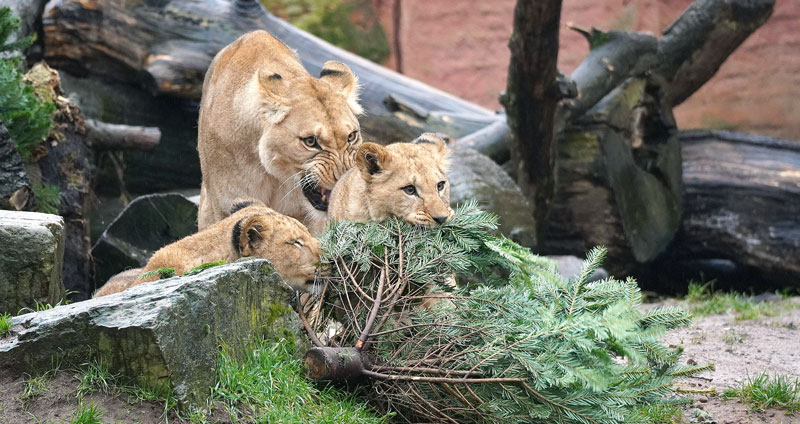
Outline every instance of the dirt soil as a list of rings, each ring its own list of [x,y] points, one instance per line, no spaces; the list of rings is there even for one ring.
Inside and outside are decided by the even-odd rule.
[[[751,411],[749,406],[734,400],[723,400],[720,396],[705,392],[713,389],[720,395],[725,388],[734,386],[747,378],[762,372],[800,377],[800,297],[785,301],[789,305],[780,307],[778,316],[738,322],[734,315],[720,315],[696,318],[690,327],[672,331],[665,338],[666,344],[684,347],[683,361],[690,364],[714,363],[717,369],[682,381],[680,387],[702,393],[690,394],[695,403],[684,407],[685,423],[728,424],[752,423],[767,424],[800,424],[800,414],[788,415],[781,410]],[[0,423],[68,423],[79,404],[76,391],[79,381],[75,373],[64,370],[48,381],[46,392],[22,402],[21,398],[25,387],[23,376],[0,371]],[[127,394],[110,395],[94,394],[84,398],[87,403],[93,402],[104,411],[103,421],[107,423],[136,423],[147,424],[184,422],[172,414],[164,417],[162,404],[132,401]],[[673,300],[645,306],[653,307],[665,304],[681,304]]]
[[[781,410],[750,411],[750,407],[735,400],[723,400],[720,396],[725,388],[736,386],[748,377],[757,375],[764,371],[771,375],[784,375],[800,379],[800,297],[784,301],[783,306],[776,306],[777,316],[745,321],[737,321],[734,315],[719,315],[696,318],[691,326],[670,332],[664,339],[671,346],[680,346],[684,348],[683,361],[690,364],[704,364],[710,362],[715,363],[715,370],[701,374],[697,377],[684,380],[679,386],[698,391],[715,389],[718,395],[700,393],[691,395],[695,403],[684,407],[686,422],[729,424],[751,423],[778,424],[800,423],[800,412],[790,416]],[[661,303],[682,305],[678,302],[668,301]]]
[[[13,375],[8,372],[0,373],[0,423],[6,424],[39,423],[69,423],[79,404],[76,390],[80,379],[75,373],[68,371],[61,371],[47,382],[45,391],[40,395],[31,397],[23,402],[22,397],[25,388],[24,376]],[[104,423],[124,423],[153,424],[182,422],[171,414],[165,418],[164,413],[164,405],[149,402],[137,403],[126,394],[110,395],[96,393],[83,397],[84,404],[89,405],[93,403],[100,409],[105,411],[102,417]]]

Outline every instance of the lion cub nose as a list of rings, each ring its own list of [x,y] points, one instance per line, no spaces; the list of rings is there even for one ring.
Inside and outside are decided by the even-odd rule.
[[[441,224],[445,222],[448,218],[448,216],[440,216],[436,217],[433,217],[433,219],[436,223]]]

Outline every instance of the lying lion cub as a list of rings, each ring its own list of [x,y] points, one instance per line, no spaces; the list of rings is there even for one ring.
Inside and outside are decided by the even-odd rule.
[[[113,278],[94,295],[97,297],[112,294],[142,283],[159,279],[157,275],[144,274],[162,268],[174,268],[176,275],[181,275],[193,268],[204,263],[221,260],[230,261],[249,256],[265,258],[269,260],[286,283],[296,290],[312,292],[315,287],[314,281],[320,259],[320,244],[303,225],[293,218],[279,214],[258,201],[249,201],[235,204],[231,216],[201,231],[162,248],[154,254],[136,279],[129,279],[123,274],[119,274]]]
[[[392,216],[397,216],[412,224],[426,226],[443,223],[451,217],[453,212],[449,205],[450,188],[446,175],[446,159],[448,152],[443,134],[425,133],[410,143],[395,143],[385,147],[372,143],[363,143],[356,152],[356,166],[345,173],[336,184],[332,192],[328,212],[332,221],[345,219],[356,222],[380,221]]]

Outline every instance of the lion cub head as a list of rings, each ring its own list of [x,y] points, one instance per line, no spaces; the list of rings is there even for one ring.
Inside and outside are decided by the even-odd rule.
[[[231,237],[234,249],[240,257],[259,257],[268,259],[287,284],[297,290],[316,293],[315,277],[318,272],[321,252],[319,241],[311,235],[305,226],[295,219],[275,212],[261,205],[244,207],[239,214],[247,215],[238,220],[233,227]]]
[[[358,81],[350,69],[342,63],[331,61],[324,63],[319,79],[306,75],[284,77],[277,73],[263,71],[259,73],[259,92],[262,98],[262,114],[270,129],[264,132],[258,144],[258,152],[261,163],[267,172],[279,180],[283,189],[278,195],[300,188],[307,202],[306,208],[309,213],[327,211],[330,192],[340,176],[353,166],[355,153],[362,140],[357,115],[363,111],[358,102]]]
[[[395,143],[385,147],[372,143],[364,143],[358,150],[356,157],[356,170],[351,171],[348,181],[358,178],[362,181],[346,182],[360,188],[341,189],[349,193],[342,195],[349,198],[350,213],[340,214],[335,217],[357,221],[366,219],[379,221],[391,216],[397,216],[414,225],[429,226],[444,223],[452,216],[452,210],[449,205],[450,189],[446,173],[446,159],[448,152],[445,141],[447,137],[441,134],[425,133],[411,143]],[[358,217],[358,209],[367,209],[369,215]],[[338,209],[339,199],[335,199]]]

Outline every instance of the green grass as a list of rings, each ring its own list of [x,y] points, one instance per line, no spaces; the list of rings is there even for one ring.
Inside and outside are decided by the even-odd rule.
[[[10,331],[12,327],[12,316],[6,312],[0,315],[0,337],[6,336]]]
[[[389,417],[378,417],[363,404],[355,400],[353,396],[331,388],[318,389],[304,377],[300,361],[293,357],[293,349],[291,341],[284,340],[277,342],[262,342],[242,361],[235,360],[223,348],[219,361],[218,383],[213,389],[210,403],[220,402],[224,404],[233,421],[264,423],[386,423]]]
[[[27,375],[24,380],[24,385],[23,392],[20,398],[24,404],[33,399],[47,392],[48,391],[47,384],[55,375],[59,371],[60,367],[56,365],[54,368],[42,374],[36,375]]]
[[[182,275],[188,276],[197,274],[209,268],[210,268],[226,264],[227,262],[224,260],[215,261],[204,263],[193,268]]]
[[[754,377],[748,376],[747,381],[736,387],[726,389],[723,393],[723,397],[728,399],[737,398],[743,402],[751,405],[752,409],[761,410],[768,408],[778,408],[785,409],[789,414],[800,411],[800,379],[781,375],[775,376],[770,376],[764,372]]]
[[[737,320],[750,320],[768,316],[776,316],[783,304],[775,302],[754,302],[751,297],[738,293],[726,293],[713,291],[711,287],[713,281],[703,284],[690,281],[686,298],[693,315],[698,316],[716,315],[729,313],[733,313]]]
[[[102,424],[102,417],[105,413],[105,411],[101,409],[93,402],[86,404],[81,402],[78,408],[74,413],[69,423],[72,424]]]
[[[157,275],[161,279],[170,278],[175,276],[175,269],[171,267],[167,268],[161,268],[143,273],[138,279],[144,279],[149,278]]]
[[[110,372],[107,364],[102,361],[92,361],[81,366],[77,371],[80,382],[77,388],[77,397],[81,400],[86,396],[98,392],[113,395],[120,393],[127,395],[129,403],[136,403],[149,402],[164,405],[164,416],[177,407],[177,400],[171,391],[165,391],[151,388],[142,383],[133,385],[125,384],[120,376]]]
[[[34,185],[33,188],[34,195],[37,199],[39,211],[43,213],[54,214],[58,214],[58,208],[60,204],[60,187],[53,185]]]
[[[653,405],[642,408],[642,412],[649,422],[655,424],[681,424],[686,422],[684,419],[683,413],[679,406],[663,404],[661,405]]]

